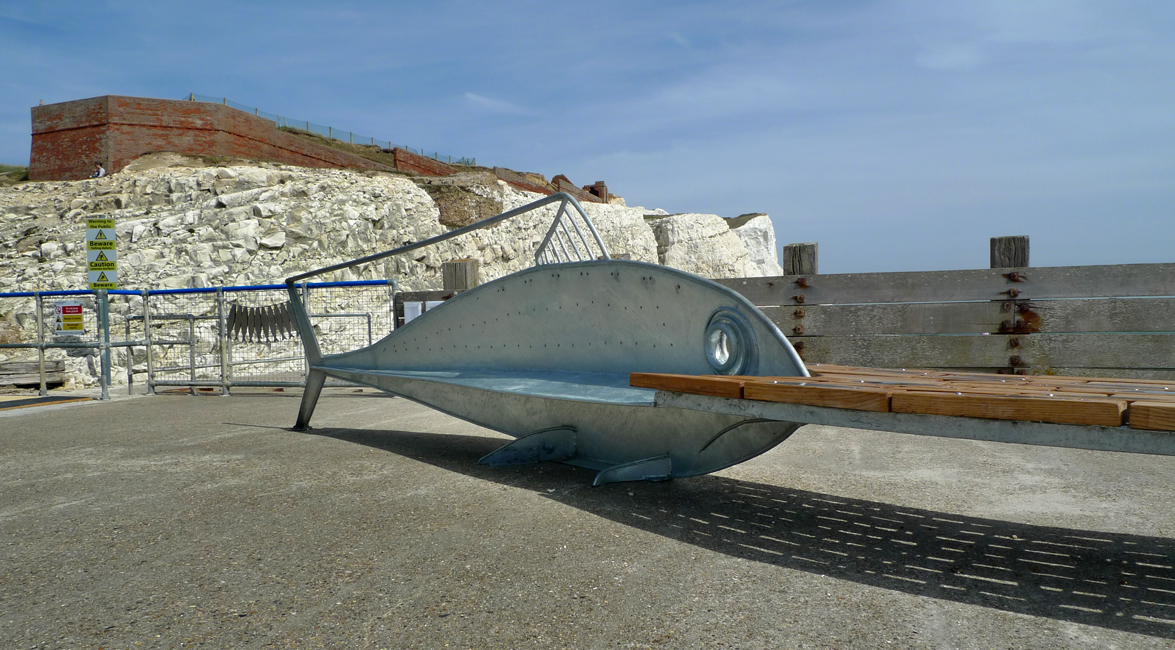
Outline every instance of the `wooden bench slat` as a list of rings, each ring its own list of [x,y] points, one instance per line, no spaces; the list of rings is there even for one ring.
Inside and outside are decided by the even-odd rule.
[[[1129,424],[1131,428],[1136,429],[1171,431],[1175,431],[1175,405],[1171,404],[1143,403],[1133,403],[1130,408],[1129,415]]]
[[[889,412],[890,392],[875,389],[817,384],[797,385],[789,383],[776,383],[768,381],[748,381],[743,388],[744,398],[756,400],[803,404],[827,407],[880,412]]]
[[[654,389],[741,399],[743,395],[744,378],[740,377],[714,376],[701,376],[653,373],[631,373],[630,378],[630,385],[634,387]]]
[[[925,414],[1007,420],[1015,420],[1112,427],[1122,426],[1127,408],[1126,400],[1094,399],[1087,400],[1053,397],[1002,396],[940,393],[911,392],[895,393],[892,397],[892,411],[900,413]]]
[[[1128,421],[1133,429],[1175,431],[1175,391],[1165,390],[1165,382],[1114,379],[1090,381],[1085,378],[1049,376],[1021,377],[878,369],[812,364],[819,375],[812,377],[691,376],[650,373],[633,373],[630,385],[670,391],[857,410],[1100,426],[1119,427]]]

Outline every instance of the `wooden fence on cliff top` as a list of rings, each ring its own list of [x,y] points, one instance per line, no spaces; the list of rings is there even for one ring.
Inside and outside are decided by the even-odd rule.
[[[808,362],[895,368],[952,369],[1006,373],[1175,379],[1175,263],[1098,266],[1001,268],[959,271],[789,275],[771,278],[728,278],[717,281],[743,294],[771,318]]]

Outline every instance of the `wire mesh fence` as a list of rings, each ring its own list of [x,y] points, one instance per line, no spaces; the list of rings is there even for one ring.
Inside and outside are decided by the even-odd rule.
[[[303,349],[288,308],[289,296],[285,285],[144,291],[111,291],[106,293],[83,291],[0,293],[0,361],[20,367],[23,384],[46,386],[65,382],[70,375],[94,379],[104,388],[125,382],[129,393],[135,383],[145,383],[150,393],[157,387],[217,387],[226,392],[234,386],[301,386],[307,371]],[[394,329],[395,284],[379,281],[308,283],[298,286],[324,354],[340,353],[370,345]]]
[[[223,298],[226,315],[227,340],[226,369],[230,382],[237,385],[302,383],[306,372],[301,341],[289,327],[272,327],[275,309],[290,300],[284,285],[266,288],[235,288],[225,291]]]
[[[207,96],[191,93],[188,100],[220,104],[258,116],[273,122],[279,128],[287,128],[315,134],[331,139],[353,144],[373,146],[388,150],[400,148],[415,154],[458,165],[476,165],[476,158],[458,157],[434,151],[430,152],[356,133],[314,123],[308,120],[302,120],[263,111],[258,108],[244,105],[225,98]]]
[[[68,291],[0,293],[0,363],[0,385],[39,385],[43,393],[49,384],[63,384],[68,376],[78,375],[97,378],[105,390],[111,382],[110,371],[114,363],[127,366],[133,337],[143,331],[129,326],[137,317],[141,318],[143,302],[137,292],[114,292],[106,293],[76,290]],[[112,334],[112,327],[125,334],[124,339]]]

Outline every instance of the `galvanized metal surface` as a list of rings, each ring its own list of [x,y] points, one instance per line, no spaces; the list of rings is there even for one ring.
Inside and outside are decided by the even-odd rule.
[[[712,472],[752,458],[774,447],[793,433],[799,425],[734,415],[685,409],[655,408],[652,404],[653,391],[635,388],[646,395],[646,404],[617,403],[604,400],[570,399],[530,394],[515,382],[513,391],[487,389],[405,374],[373,372],[322,366],[314,368],[325,375],[368,385],[415,401],[450,415],[521,439],[530,434],[553,429],[575,429],[575,455],[562,462],[601,471],[627,464],[667,456],[671,459],[671,476],[682,477]]]
[[[711,282],[676,270],[640,262],[615,260],[535,267],[478,287],[422,315],[369,348],[321,358],[311,372],[364,383],[515,437],[555,428],[576,430],[576,455],[564,462],[601,470],[668,456],[673,477],[712,472],[763,452],[784,440],[796,427],[790,423],[755,421],[724,415],[652,408],[654,391],[628,386],[631,372],[720,373],[710,347],[715,330],[722,333],[731,364],[726,371],[781,376],[807,375],[797,356],[774,326],[739,295]],[[616,471],[600,477],[602,483],[636,474]],[[305,401],[298,423],[305,426],[313,407]]]
[[[644,478],[653,480],[711,472],[764,452],[788,437],[797,427],[789,423],[652,407],[653,391],[628,386],[629,373],[808,375],[800,359],[779,330],[745,298],[721,285],[687,273],[648,263],[610,259],[593,225],[571,197],[562,197],[559,213],[535,255],[538,266],[469,290],[429,311],[368,348],[336,355],[321,355],[295,281],[405,251],[399,249],[287,279],[295,320],[307,349],[310,371],[295,429],[307,428],[326,375],[366,384],[521,439],[546,431],[574,431],[546,455],[577,465],[602,470],[597,483]],[[503,449],[497,458],[540,458],[536,439]],[[533,210],[554,201],[551,197],[469,226],[463,232]],[[571,204],[582,221],[564,223]],[[442,241],[462,231],[455,231],[411,247]],[[601,250],[593,254],[585,229]]]
[[[690,374],[721,374],[708,360],[704,337],[716,313],[732,314],[742,319],[748,333],[747,349],[755,361],[740,374],[807,376],[802,362],[779,330],[746,299],[714,282],[674,269],[636,261],[613,260],[534,267],[473,289],[429,311],[366,350],[330,356],[329,366],[376,370],[460,370],[473,369],[587,372],[626,377],[630,372],[660,372]]]

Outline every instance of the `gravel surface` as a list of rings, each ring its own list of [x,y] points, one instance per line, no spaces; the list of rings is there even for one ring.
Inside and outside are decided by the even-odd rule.
[[[715,475],[663,482],[589,487],[593,473],[556,464],[488,469],[475,461],[508,439],[404,400],[335,388],[323,394],[310,433],[291,433],[298,392],[243,391],[231,398],[171,395],[0,411],[0,648],[1175,648],[1175,458],[1041,448],[808,426],[770,453]]]

